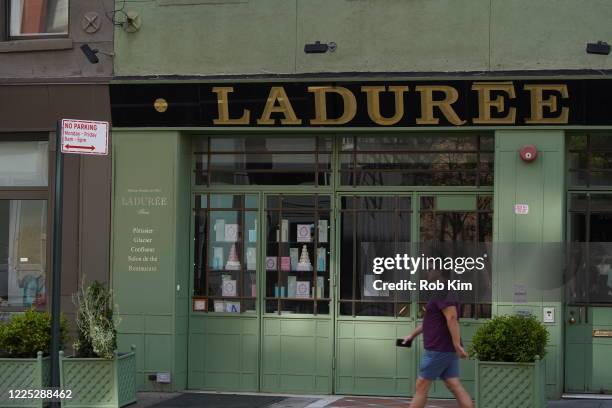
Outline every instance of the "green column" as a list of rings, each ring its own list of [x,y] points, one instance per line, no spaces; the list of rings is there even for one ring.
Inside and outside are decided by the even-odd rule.
[[[534,255],[533,248],[550,249],[564,241],[565,199],[565,136],[563,131],[535,130],[501,130],[496,132],[494,204],[494,241],[497,246],[494,273],[494,297],[497,314],[508,314],[530,312],[542,321],[543,307],[555,307],[556,323],[545,323],[551,335],[546,362],[546,385],[548,398],[555,398],[561,396],[563,385],[563,354],[562,345],[563,315],[562,306],[563,290],[558,287],[562,281],[562,268],[544,268],[542,262],[551,262],[555,260]],[[538,159],[528,164],[519,158],[519,149],[526,144],[534,144],[538,151]],[[515,214],[514,204],[527,204],[530,210],[527,214]],[[547,276],[543,276],[544,271],[549,271]]]
[[[136,344],[137,360],[138,388],[142,390],[169,390],[184,389],[186,384],[187,311],[188,287],[187,277],[189,254],[189,215],[188,210],[189,160],[185,142],[179,133],[169,131],[141,132],[115,131],[113,135],[113,170],[114,174],[113,203],[112,282],[121,319],[118,329],[119,349],[128,349],[131,344]],[[171,384],[157,384],[149,379],[149,375],[168,371],[171,375]]]

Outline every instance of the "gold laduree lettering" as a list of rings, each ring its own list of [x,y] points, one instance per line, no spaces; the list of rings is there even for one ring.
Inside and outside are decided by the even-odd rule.
[[[555,117],[544,117],[544,107],[548,108],[549,112],[552,114],[558,111],[557,99],[557,95],[551,95],[544,100],[543,91],[555,91],[560,93],[562,98],[568,98],[569,96],[567,85],[563,84],[526,84],[523,89],[530,92],[531,116],[525,120],[525,124],[567,124],[569,116],[569,107],[563,107],[560,114]]]
[[[437,106],[450,123],[457,126],[465,124],[466,120],[461,120],[451,106],[458,100],[458,91],[454,88],[450,86],[440,85],[429,85],[427,86],[418,86],[414,89],[421,94],[421,116],[415,120],[417,124],[430,125],[435,125],[439,124],[439,118],[436,118],[433,113],[433,108]],[[441,100],[433,100],[433,92],[441,92],[445,94],[444,98]]]
[[[218,112],[218,119],[213,119],[213,124],[218,125],[248,125],[250,121],[250,111],[245,108],[242,117],[231,119],[229,116],[229,99],[228,94],[234,92],[234,87],[213,87],[212,92],[217,94]]]
[[[380,109],[380,93],[386,90],[384,86],[362,86],[361,90],[367,94],[367,108],[370,119],[376,124],[384,126],[390,126],[395,124],[401,120],[404,114],[404,93],[409,91],[409,86],[390,86],[387,88],[389,92],[394,92],[395,96],[395,112],[393,116],[388,118],[382,116]]]
[[[279,121],[284,125],[301,125],[302,120],[298,119],[287,95],[283,87],[279,86],[271,87],[264,110],[261,116],[257,121],[258,125],[274,125],[276,120],[271,118],[271,113],[282,113],[285,117]]]
[[[473,119],[473,124],[514,124],[516,119],[516,107],[509,107],[507,116],[501,117],[491,117],[493,108],[499,114],[504,113],[505,107],[505,96],[499,95],[492,100],[491,95],[492,91],[498,91],[505,92],[510,99],[515,99],[516,95],[513,82],[474,82],[471,89],[478,92],[478,106],[479,116]]]
[[[315,110],[315,118],[310,120],[310,124],[315,125],[340,125],[348,123],[355,117],[357,108],[356,98],[352,92],[346,88],[342,87],[322,86],[309,86],[307,91],[314,94]],[[327,117],[327,112],[326,97],[327,93],[337,93],[343,98],[343,114],[339,117],[335,119],[331,119]]]

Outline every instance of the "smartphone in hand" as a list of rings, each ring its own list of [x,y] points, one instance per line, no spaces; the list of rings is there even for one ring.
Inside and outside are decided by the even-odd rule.
[[[396,339],[396,346],[399,347],[411,347],[412,340],[407,341],[405,344],[403,343],[404,339],[402,338],[398,339]]]

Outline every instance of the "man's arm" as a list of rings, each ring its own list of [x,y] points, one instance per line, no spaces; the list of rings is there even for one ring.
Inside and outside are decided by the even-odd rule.
[[[459,325],[457,317],[457,309],[455,305],[445,307],[442,311],[446,319],[447,325],[452,338],[453,345],[457,353],[460,358],[466,358],[467,354],[463,348],[461,344],[460,331]]]
[[[405,344],[409,341],[411,341],[415,338],[422,333],[423,329],[422,324],[418,326],[417,326],[415,330],[409,335],[404,338],[403,343],[404,344]]]

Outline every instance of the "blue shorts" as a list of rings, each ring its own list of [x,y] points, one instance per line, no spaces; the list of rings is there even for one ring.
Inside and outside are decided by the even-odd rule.
[[[419,376],[425,379],[433,381],[439,378],[444,380],[446,379],[459,377],[459,360],[457,354],[454,352],[442,352],[426,350],[422,358],[419,372]]]

